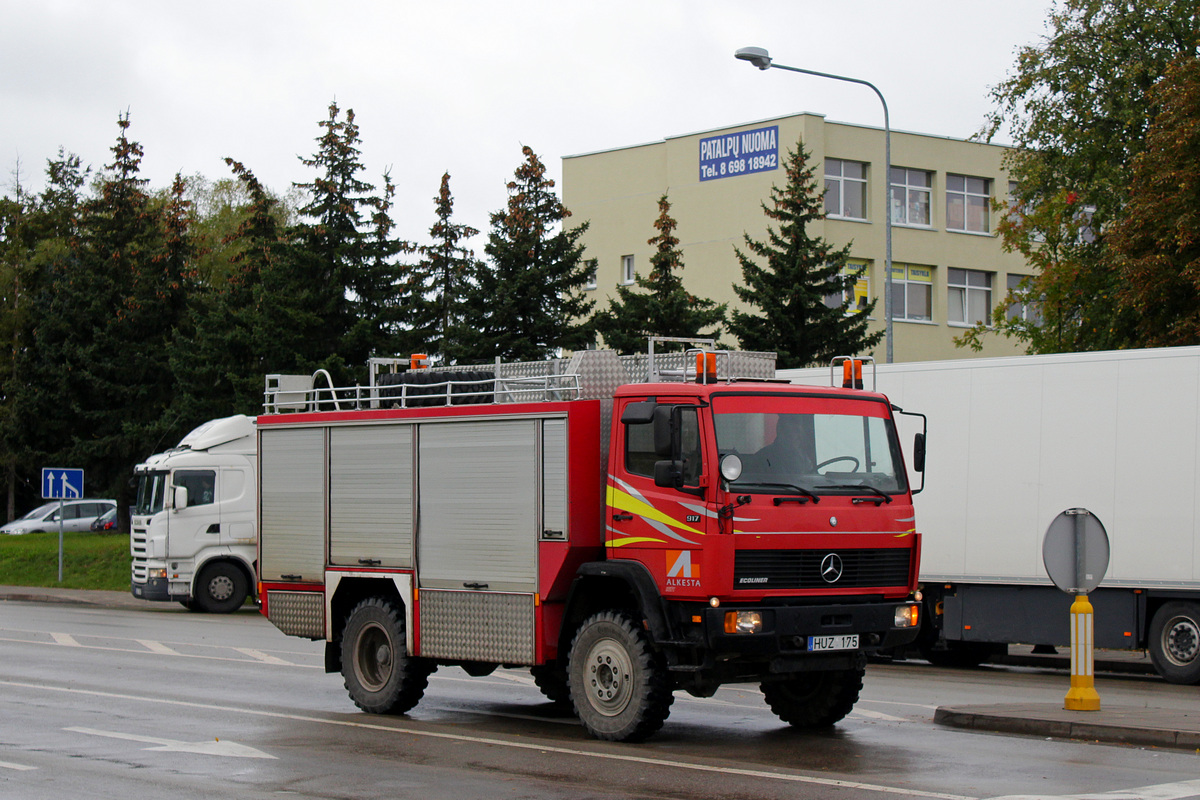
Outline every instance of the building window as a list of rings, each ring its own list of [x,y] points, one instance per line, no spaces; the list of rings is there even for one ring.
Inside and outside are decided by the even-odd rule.
[[[866,220],[866,163],[836,159],[825,159],[825,211],[828,216],[862,220]]]
[[[598,263],[595,259],[591,259],[588,263],[590,269],[585,286],[585,290],[595,290],[598,285],[597,281],[598,275]]]
[[[948,300],[947,322],[966,324],[990,323],[992,303],[992,273],[973,270],[949,268],[947,272]]]
[[[842,270],[842,276],[855,275],[855,281],[847,290],[832,292],[826,295],[825,300],[826,306],[833,309],[840,308],[845,304],[847,313],[856,313],[865,310],[870,300],[869,262],[854,260],[849,260]]]
[[[899,320],[922,321],[932,321],[932,287],[933,267],[892,264],[892,318]]]
[[[621,285],[627,285],[635,283],[635,276],[634,255],[625,255],[621,257]]]
[[[1007,309],[1007,319],[1012,320],[1023,320],[1034,325],[1040,325],[1042,321],[1039,305],[1032,300],[1028,282],[1032,280],[1031,276],[1027,276],[1016,274],[1007,274],[1007,288],[1011,299]]]
[[[898,167],[893,167],[891,171],[890,192],[891,220],[893,224],[920,226],[931,226],[932,173],[928,171]]]
[[[985,233],[989,233],[990,179],[951,174],[946,175],[946,230]]]

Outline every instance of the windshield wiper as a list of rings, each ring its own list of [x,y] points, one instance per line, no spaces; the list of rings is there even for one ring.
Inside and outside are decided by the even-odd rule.
[[[778,506],[784,502],[794,501],[802,503],[806,503],[810,498],[814,503],[820,503],[820,498],[815,494],[809,490],[794,484],[786,483],[760,482],[751,482],[743,484],[736,484],[740,487],[752,486],[761,487],[772,487],[789,489],[797,492],[799,496],[795,497],[776,497],[773,499],[774,505]]]
[[[876,496],[868,498],[853,498],[852,503],[875,502],[877,506],[885,503],[889,504],[893,502],[892,496],[873,486],[865,484],[838,484],[821,487],[825,488],[862,490]]]

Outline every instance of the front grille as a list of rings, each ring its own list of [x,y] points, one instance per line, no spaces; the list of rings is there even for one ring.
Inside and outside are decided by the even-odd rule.
[[[755,550],[738,550],[735,558],[734,589],[829,589],[906,586],[909,579],[911,550],[907,548],[880,549]],[[840,562],[840,575],[837,568]]]
[[[147,582],[148,577],[147,556],[147,530],[134,528],[131,535],[132,575],[133,582],[143,584]]]

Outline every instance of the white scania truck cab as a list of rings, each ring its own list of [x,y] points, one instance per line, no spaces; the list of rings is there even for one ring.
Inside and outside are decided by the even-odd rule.
[[[207,422],[189,433],[176,447],[153,456],[135,468],[137,498],[131,521],[132,595],[148,600],[177,601],[191,610],[225,614],[237,610],[254,591],[256,551],[255,497],[256,485],[256,423],[253,417],[238,415]]]

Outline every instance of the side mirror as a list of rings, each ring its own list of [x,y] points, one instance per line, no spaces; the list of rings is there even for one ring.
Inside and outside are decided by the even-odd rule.
[[[632,403],[626,406],[621,417],[621,422],[626,425],[635,424],[647,424],[653,421],[655,410],[658,404],[653,401],[642,402]]]
[[[926,437],[924,433],[916,433],[914,439],[913,458],[914,462],[913,467],[916,472],[925,472],[926,450]]]
[[[175,487],[173,495],[173,503],[172,508],[177,511],[186,508],[188,505],[188,491],[186,487],[178,486],[180,487]]]
[[[683,484],[683,479],[681,466],[681,462],[669,460],[661,460],[655,462],[654,469],[654,480],[656,486],[668,488],[681,488]]]

